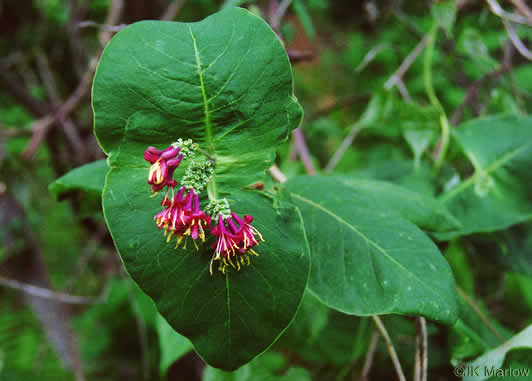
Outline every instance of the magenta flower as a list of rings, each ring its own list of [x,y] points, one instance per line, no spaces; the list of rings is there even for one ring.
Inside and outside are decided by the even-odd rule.
[[[148,182],[151,186],[151,190],[156,194],[166,186],[170,187],[174,187],[178,184],[173,178],[173,174],[176,168],[180,165],[183,155],[179,155],[180,147],[175,148],[171,146],[162,151],[150,146],[146,150],[144,154],[144,159],[152,164],[149,171],[148,178]]]
[[[218,237],[217,242],[212,246],[215,250],[214,254],[211,260],[210,269],[212,275],[212,264],[214,260],[220,260],[220,271],[224,273],[227,266],[239,269],[246,259],[248,266],[250,262],[249,254],[259,256],[252,248],[259,244],[259,239],[263,241],[262,236],[258,230],[250,224],[253,220],[253,216],[245,215],[243,219],[231,211],[231,217],[224,218],[220,212],[218,218],[218,224],[211,230],[211,234]]]
[[[168,243],[175,234],[176,238],[176,247],[179,246],[183,239],[191,236],[196,246],[195,240],[199,238],[205,240],[204,228],[210,228],[211,218],[204,213],[200,208],[199,201],[199,197],[192,189],[186,194],[186,187],[182,187],[171,199],[165,198],[161,204],[165,209],[161,212],[157,214],[154,218],[159,229],[164,229],[164,236],[168,234],[167,241]]]

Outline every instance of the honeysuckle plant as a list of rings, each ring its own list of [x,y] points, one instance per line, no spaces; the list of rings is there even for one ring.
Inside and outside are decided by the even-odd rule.
[[[256,184],[265,184],[266,169],[272,165],[277,148],[302,121],[302,109],[294,95],[291,68],[285,49],[273,30],[260,18],[240,8],[230,8],[196,23],[142,21],[120,31],[104,50],[94,79],[93,102],[96,136],[106,155],[109,168],[102,196],[104,216],[128,274],[153,301],[171,328],[189,339],[198,355],[213,367],[233,371],[269,348],[281,336],[295,317],[306,291],[329,308],[357,316],[385,314],[421,315],[443,324],[454,324],[458,313],[454,279],[449,266],[427,233],[437,236],[458,232],[463,226],[436,200],[388,183],[308,176],[293,177],[285,184],[258,190]]]

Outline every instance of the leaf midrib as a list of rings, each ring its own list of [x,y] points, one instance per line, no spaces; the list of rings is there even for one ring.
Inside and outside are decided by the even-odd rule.
[[[192,29],[189,25],[188,27],[193,44],[194,48],[196,64],[200,83],[200,87],[202,95],[204,108],[204,123],[206,134],[207,145],[209,153],[214,153],[213,141],[212,136],[212,127],[210,117],[210,113],[208,104],[208,100],[204,84],[203,73],[201,67],[201,60],[200,58],[196,40],[193,33]]]
[[[375,242],[371,240],[355,227],[343,219],[339,216],[335,214],[321,205],[298,194],[291,192],[290,195],[322,211],[346,226],[357,234],[361,236],[364,240],[379,251],[382,255],[399,268],[406,273],[410,275],[415,279],[427,289],[433,291],[433,290],[418,277],[410,271],[394,258],[389,255],[386,251]],[[433,293],[437,294],[436,292]]]

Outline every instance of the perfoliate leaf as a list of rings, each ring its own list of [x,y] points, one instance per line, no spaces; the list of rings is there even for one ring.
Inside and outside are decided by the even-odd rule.
[[[210,365],[228,370],[236,369],[269,347],[289,324],[300,304],[308,278],[309,256],[300,214],[292,205],[258,193],[240,191],[243,187],[261,179],[274,156],[276,148],[300,122],[302,111],[293,94],[291,68],[282,44],[264,21],[242,9],[232,8],[213,15],[198,23],[185,23],[146,21],[131,25],[117,34],[105,49],[94,80],[93,101],[96,134],[111,167],[103,194],[104,214],[116,246],[130,275],[155,302],[160,312],[172,327],[191,341],[199,355]],[[213,264],[214,275],[209,275],[209,263],[213,255],[212,236],[196,250],[190,241],[187,248],[174,249],[165,239],[153,220],[154,215],[159,212],[162,195],[149,199],[147,179],[150,164],[143,160],[144,149],[149,145],[164,149],[179,138],[193,139],[215,163],[211,192],[214,197],[227,196],[234,212],[255,216],[253,224],[266,240],[255,248],[260,255],[241,271],[231,269],[224,275]],[[173,177],[179,181],[180,168]]]
[[[309,288],[325,304],[342,312],[361,316],[391,313],[421,315],[448,324],[453,323],[457,316],[455,285],[450,268],[438,249],[424,233],[384,202],[380,206],[370,202],[356,202],[357,192],[351,188],[330,178],[306,176],[287,181],[286,185],[303,216],[312,255],[312,265]]]

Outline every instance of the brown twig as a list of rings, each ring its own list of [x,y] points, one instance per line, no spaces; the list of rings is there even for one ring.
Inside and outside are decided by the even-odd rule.
[[[519,14],[510,13],[505,11],[496,0],[485,0],[488,4],[491,11],[496,15],[505,20],[527,25],[532,26],[532,21],[525,17]]]
[[[272,11],[270,17],[270,25],[274,31],[279,32],[280,25],[283,18],[288,8],[292,2],[292,0],[282,0],[280,4],[276,0],[271,2],[270,3],[270,10]],[[274,3],[275,1],[275,5],[273,5]],[[277,5],[279,6],[274,6]]]
[[[4,67],[0,66],[0,86],[7,90],[12,97],[19,102],[31,113],[36,117],[40,117],[47,114],[49,107],[46,103],[33,97],[20,82],[16,80],[14,75],[7,72]]]
[[[360,381],[367,381],[375,356],[378,342],[380,335],[378,330],[373,333],[368,349],[368,350],[359,380]]]
[[[505,340],[503,336],[499,334],[499,333],[488,319],[480,309],[476,303],[459,287],[457,285],[457,291],[473,309],[475,312],[486,325],[489,329],[501,342],[505,342]]]
[[[296,128],[292,133],[294,140],[295,145],[297,149],[299,155],[302,160],[305,167],[306,171],[309,175],[315,175],[316,171],[312,162],[305,139],[303,132],[300,125],[300,127]]]
[[[281,183],[282,184],[286,182],[287,180],[287,178],[276,165],[272,165],[269,169],[269,172],[273,179]]]
[[[49,62],[46,56],[43,52],[39,51],[36,55],[37,66],[42,80],[54,109],[58,108],[62,102],[56,85],[55,80],[49,65]],[[78,128],[70,118],[60,118],[59,121],[64,131],[67,138],[76,152],[78,153],[79,162],[82,163],[85,156],[85,147],[81,138],[78,132]]]
[[[312,60],[315,56],[313,51],[307,50],[302,51],[293,49],[286,49],[289,58],[292,63],[297,63]]]
[[[185,2],[185,0],[174,0],[174,1],[170,3],[160,18],[160,20],[167,21],[171,21],[175,19]]]
[[[56,122],[66,118],[89,92],[92,79],[97,63],[97,59],[93,58],[88,68],[77,87],[67,100],[54,112],[45,116],[34,123],[33,127],[34,133],[30,141],[23,152],[23,157],[26,159],[31,159],[42,141],[48,132],[52,125]]]
[[[396,352],[390,337],[386,329],[381,320],[377,315],[373,315],[372,317],[379,331],[386,343],[386,345],[399,380],[402,381],[406,381],[406,379]]]
[[[494,79],[505,73],[510,69],[509,65],[502,64],[497,70],[487,73],[479,79],[474,82],[467,90],[466,95],[463,101],[457,108],[453,114],[450,121],[451,125],[455,126],[459,124],[461,120],[466,107],[474,103],[478,96],[479,91],[485,83],[492,79]]]
[[[360,94],[355,94],[347,96],[341,99],[335,101],[317,110],[307,118],[305,118],[308,123],[312,122],[328,114],[341,107],[348,106],[357,102],[363,99],[369,98],[371,94],[367,93],[358,93]]]
[[[124,0],[112,0],[107,17],[104,24],[107,25],[113,25],[117,24],[120,20],[123,11],[124,5]],[[104,48],[112,38],[113,32],[105,30],[102,30],[99,35],[100,44]]]
[[[404,60],[395,73],[394,72],[387,81],[384,86],[387,90],[391,90],[402,78],[406,72],[421,53],[427,44],[429,37],[428,32]]]
[[[512,43],[518,52],[524,57],[529,60],[532,60],[532,53],[521,40],[518,35],[513,24],[502,17],[502,21],[504,25],[508,35]]]
[[[105,299],[107,292],[107,286],[100,296],[94,297],[79,296],[53,291],[52,290],[29,284],[17,281],[17,280],[6,278],[0,275],[0,285],[15,289],[16,289],[30,295],[45,299],[53,300],[59,302],[67,304],[90,304],[101,303]]]
[[[327,165],[326,164],[325,171],[327,173],[331,173],[343,156],[361,130],[361,126],[356,122],[352,127],[350,133],[346,137]]]
[[[428,340],[426,324],[426,319],[420,316],[416,320],[416,347],[415,362],[414,371],[415,369],[414,378],[415,381],[426,381],[427,379]]]
[[[532,22],[532,11],[523,0],[510,0],[512,3],[518,10],[520,12],[527,17],[531,24]]]

